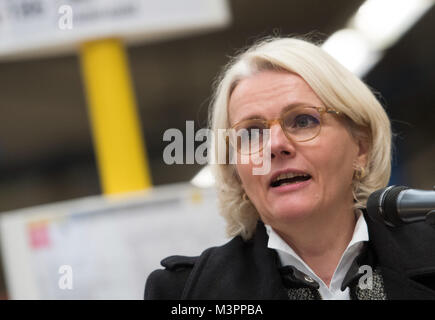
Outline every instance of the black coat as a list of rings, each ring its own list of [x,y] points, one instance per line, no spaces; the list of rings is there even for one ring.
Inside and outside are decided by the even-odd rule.
[[[275,251],[267,247],[268,237],[264,226],[260,221],[252,239],[245,241],[239,236],[234,238],[223,246],[210,248],[197,257],[172,256],[165,259],[160,263],[167,269],[153,271],[147,279],[145,290],[145,299],[282,299],[288,299],[287,292],[279,270],[278,257]],[[391,228],[365,215],[369,234],[369,247],[375,258],[376,266],[381,272],[387,299],[435,299],[435,228],[423,223],[417,223]]]

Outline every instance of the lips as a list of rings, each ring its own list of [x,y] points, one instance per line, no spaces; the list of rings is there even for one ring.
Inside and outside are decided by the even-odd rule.
[[[287,170],[278,172],[275,173],[270,180],[269,186],[273,188],[305,181],[311,179],[311,175],[305,172],[297,170],[292,170],[291,169]]]

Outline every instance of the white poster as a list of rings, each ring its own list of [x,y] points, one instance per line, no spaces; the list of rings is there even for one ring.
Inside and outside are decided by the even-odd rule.
[[[7,57],[26,54],[49,54],[76,49],[79,43],[89,40],[110,37],[122,38],[129,42],[139,42],[162,39],[227,26],[230,18],[226,0],[185,0],[181,1],[167,0],[51,0],[0,0],[0,56]]]
[[[188,184],[180,184],[156,188],[151,192],[126,196],[116,199],[99,196],[15,211],[2,214],[0,227],[2,250],[9,298],[14,299],[142,299],[146,278],[151,271],[160,268],[160,261],[170,255],[197,255],[210,246],[221,245],[227,241],[223,219],[218,213],[215,192],[211,189],[197,189]]]

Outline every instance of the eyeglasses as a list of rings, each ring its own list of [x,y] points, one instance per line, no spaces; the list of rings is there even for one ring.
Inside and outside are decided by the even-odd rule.
[[[283,131],[288,139],[297,142],[305,142],[313,139],[319,135],[321,128],[323,114],[328,113],[338,115],[341,113],[331,108],[300,105],[292,108],[284,112],[280,118],[271,120],[257,119],[249,119],[240,121],[231,127],[229,138],[232,147],[236,149],[238,153],[248,155],[260,152],[263,148],[263,141],[267,142],[270,134],[270,129],[273,124],[279,123]]]

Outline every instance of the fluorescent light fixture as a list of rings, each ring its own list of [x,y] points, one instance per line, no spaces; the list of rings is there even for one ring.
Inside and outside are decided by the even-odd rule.
[[[409,29],[420,19],[422,15],[434,5],[435,0],[366,0],[356,13],[350,20],[346,28],[338,31],[331,35],[325,42],[322,47],[326,51],[352,72],[360,77],[365,75],[382,57],[382,52],[393,44]]]
[[[192,184],[197,187],[202,188],[206,188],[214,186],[215,180],[211,170],[210,166],[205,166],[199,171],[191,181]]]
[[[370,70],[381,58],[381,54],[371,48],[370,44],[358,31],[351,29],[343,29],[336,32],[329,37],[322,46],[322,48],[337,60],[350,71],[359,76],[362,76]]]
[[[351,21],[350,26],[359,31],[372,43],[372,46],[379,50],[385,49],[395,43],[407,30],[411,28],[428,9],[434,4],[435,0],[366,0],[357,12]]]

